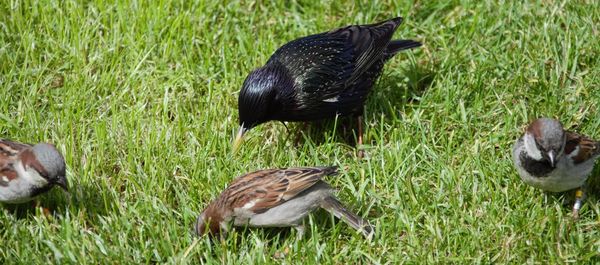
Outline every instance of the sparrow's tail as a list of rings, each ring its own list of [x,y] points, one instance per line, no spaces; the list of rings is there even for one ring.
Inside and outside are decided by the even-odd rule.
[[[321,204],[321,207],[331,213],[338,218],[342,219],[344,221],[349,225],[364,235],[365,237],[370,239],[374,234],[374,228],[366,221],[352,212],[345,208],[345,206],[333,196],[328,196],[330,197],[325,198]]]
[[[336,166],[325,166],[321,167],[315,167],[322,171],[323,175],[328,176],[332,176],[338,174],[338,167]]]
[[[388,56],[392,56],[398,52],[409,49],[420,47],[422,44],[419,42],[411,40],[391,40],[386,47],[385,52]]]

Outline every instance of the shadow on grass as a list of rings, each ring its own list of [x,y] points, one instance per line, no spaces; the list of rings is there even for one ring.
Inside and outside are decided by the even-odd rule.
[[[600,190],[600,164],[597,163],[592,173],[588,179],[587,184],[586,190],[587,196],[586,201],[592,202],[596,202],[599,200]]]
[[[100,192],[98,187],[94,187],[84,184],[79,183],[71,186],[68,193],[57,187],[53,188],[48,192],[36,197],[31,201],[19,204],[5,204],[1,206],[20,220],[33,217],[37,215],[38,208],[43,209],[44,213],[56,217],[64,216],[67,212],[75,212],[72,210],[80,210],[86,212],[88,216],[98,216],[105,215],[114,210],[109,208],[117,208],[114,204],[115,198],[108,198],[102,196],[110,196],[109,193]]]
[[[596,203],[599,201],[600,189],[600,167],[596,167],[588,179],[585,190],[585,197],[582,204],[582,208],[586,208],[585,203]],[[561,204],[565,211],[572,211],[572,209],[576,200],[575,194],[577,189],[554,193],[552,192],[544,192],[547,197],[551,199],[552,202],[557,202]],[[593,212],[589,210],[580,210],[580,215],[587,215]]]
[[[294,227],[266,227],[262,228],[242,227],[233,227],[227,236],[228,245],[238,246],[242,246],[248,243],[247,240],[253,238],[252,234],[256,234],[260,237],[266,239],[265,243],[271,248],[277,248],[277,246],[284,246],[288,239],[296,240],[298,233]],[[316,232],[323,233],[329,230],[336,230],[340,229],[344,235],[353,236],[355,230],[340,219],[334,217],[324,210],[318,210],[311,215],[313,225]],[[304,233],[300,240],[308,240],[313,236],[311,232],[312,228],[308,217],[304,221]],[[220,238],[217,236],[209,238],[213,244],[219,244]],[[191,235],[195,238],[195,233]],[[332,218],[334,219],[332,224]]]

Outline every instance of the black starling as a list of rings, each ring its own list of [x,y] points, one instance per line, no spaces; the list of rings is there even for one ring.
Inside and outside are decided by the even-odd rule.
[[[362,120],[363,106],[372,87],[382,71],[384,63],[400,51],[421,46],[419,42],[411,40],[391,40],[393,34],[403,19],[399,17],[381,23],[366,25],[353,25],[318,34],[312,35],[291,41],[278,49],[264,66],[251,72],[244,82],[238,100],[239,121],[240,127],[234,143],[234,151],[238,148],[245,132],[262,123],[273,120],[282,121],[310,121],[336,117],[336,115],[355,115],[358,119],[358,145],[362,145]]]

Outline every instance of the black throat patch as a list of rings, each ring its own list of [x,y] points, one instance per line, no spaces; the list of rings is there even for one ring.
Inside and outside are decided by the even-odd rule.
[[[525,151],[524,151],[520,153],[520,160],[521,164],[526,171],[530,174],[536,177],[545,177],[556,168],[552,167],[549,161],[539,161],[535,160],[528,156],[527,155]]]
[[[46,192],[52,188],[52,185],[50,184],[47,185],[42,187],[34,187],[30,189],[30,197],[35,197],[41,194]]]

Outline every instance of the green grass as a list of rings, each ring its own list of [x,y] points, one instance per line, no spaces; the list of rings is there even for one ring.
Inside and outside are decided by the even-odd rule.
[[[308,1],[288,1],[284,4],[247,1],[137,1],[117,3],[110,1],[29,1],[7,0],[0,3],[0,137],[27,142],[53,142],[65,155],[71,194],[55,189],[37,200],[55,213],[49,217],[30,205],[0,207],[0,263],[44,264],[151,263],[338,263],[559,263],[600,261],[600,202],[594,193],[585,203],[579,223],[570,220],[569,194],[549,195],[521,183],[511,164],[510,148],[529,120],[541,116],[559,117],[565,125],[600,139],[600,57],[599,32],[600,12],[595,1],[543,1],[521,4],[516,1],[453,1],[443,5],[432,1],[364,1],[346,5],[337,0],[319,4]],[[239,154],[231,154],[231,141],[237,125],[237,94],[248,72],[264,63],[276,48],[292,39],[349,24],[374,22],[400,15],[406,20],[395,36],[423,41],[423,48],[401,54],[389,62],[365,109],[367,159],[359,161],[354,156],[352,124],[345,118],[310,128],[298,146],[292,144],[299,125],[290,126],[290,134],[281,123],[267,123],[250,132]],[[333,164],[347,167],[340,176],[328,178],[344,201],[377,226],[378,235],[368,243],[344,224],[326,215],[315,215],[304,239],[297,241],[293,232],[237,229],[226,242],[193,241],[192,225],[199,211],[236,176],[261,168]]]

